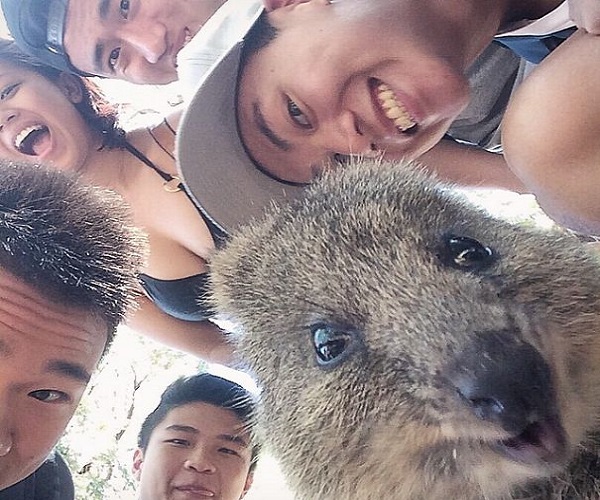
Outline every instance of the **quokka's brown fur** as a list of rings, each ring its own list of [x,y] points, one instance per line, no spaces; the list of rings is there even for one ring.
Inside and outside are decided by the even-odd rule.
[[[266,442],[281,463],[291,488],[304,500],[386,499],[433,500],[600,498],[600,456],[597,442],[600,408],[600,264],[594,254],[574,238],[557,230],[546,231],[512,225],[489,216],[411,166],[365,160],[321,180],[293,205],[272,211],[266,220],[244,229],[212,262],[215,307],[240,325],[238,350],[264,389],[258,419]]]

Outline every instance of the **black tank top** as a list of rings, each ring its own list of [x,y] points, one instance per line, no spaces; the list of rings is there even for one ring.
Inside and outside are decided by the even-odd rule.
[[[208,302],[208,273],[200,273],[198,274],[171,280],[163,280],[144,274],[139,274],[139,280],[143,288],[152,301],[164,312],[178,319],[188,321],[203,321],[209,319],[213,314]],[[221,247],[227,239],[227,234],[210,220],[196,204],[190,196],[183,183],[179,182],[179,178],[161,170],[144,154],[128,142],[125,142],[125,149],[158,174],[166,182],[174,186],[174,190],[181,189],[188,197],[208,227],[217,248]]]

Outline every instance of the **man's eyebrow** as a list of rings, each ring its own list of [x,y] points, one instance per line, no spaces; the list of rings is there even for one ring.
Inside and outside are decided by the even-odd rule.
[[[101,43],[96,43],[94,52],[94,56],[93,65],[95,72],[100,73],[103,71],[103,63],[104,45]],[[104,23],[107,19],[109,14],[111,0],[99,0],[97,12],[99,21]]]
[[[80,364],[57,359],[47,361],[45,368],[45,372],[61,375],[87,384],[91,378],[91,374]]]
[[[256,126],[263,135],[275,146],[283,151],[289,151],[291,148],[291,144],[287,141],[279,137],[270,127],[267,123],[261,110],[258,102],[253,102],[253,116],[254,122]]]
[[[167,427],[166,430],[176,431],[197,434],[199,433],[198,429],[195,428],[191,426],[174,424]]]
[[[104,21],[107,19],[111,0],[99,0],[98,7],[98,13],[99,19],[100,21]]]
[[[218,435],[218,438],[225,441],[234,443],[246,448],[248,447],[248,442],[238,435],[220,434],[222,435]]]
[[[95,46],[93,66],[95,72],[99,74],[103,72],[104,50],[104,45],[101,43],[97,43]]]

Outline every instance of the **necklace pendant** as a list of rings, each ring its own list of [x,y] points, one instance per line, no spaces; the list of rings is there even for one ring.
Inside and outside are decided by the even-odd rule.
[[[163,187],[163,188],[166,192],[173,193],[178,192],[182,190],[181,181],[180,177],[178,176],[174,176],[169,180],[164,182]]]

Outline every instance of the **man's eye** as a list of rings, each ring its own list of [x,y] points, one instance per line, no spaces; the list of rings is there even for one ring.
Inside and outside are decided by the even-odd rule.
[[[117,47],[110,52],[109,57],[108,64],[111,70],[114,71],[120,55],[121,48]]]
[[[3,88],[0,92],[0,100],[3,100],[13,95],[16,91],[20,85],[20,83],[14,83]]]
[[[179,439],[175,438],[176,439],[169,439],[165,441],[165,442],[179,446],[187,446],[190,444],[189,441],[183,439]]]
[[[234,450],[227,448],[220,448],[219,452],[229,455],[239,456],[238,452]]]
[[[128,0],[121,0],[119,7],[121,16],[125,19],[129,19],[128,18],[130,7],[130,1]]]
[[[291,119],[298,125],[303,128],[308,129],[313,128],[309,120],[296,103],[289,98],[287,98],[287,107],[288,113]]]
[[[61,391],[55,390],[37,390],[29,393],[29,397],[30,396],[42,402],[48,403],[65,402],[70,401],[70,397],[65,393]]]

